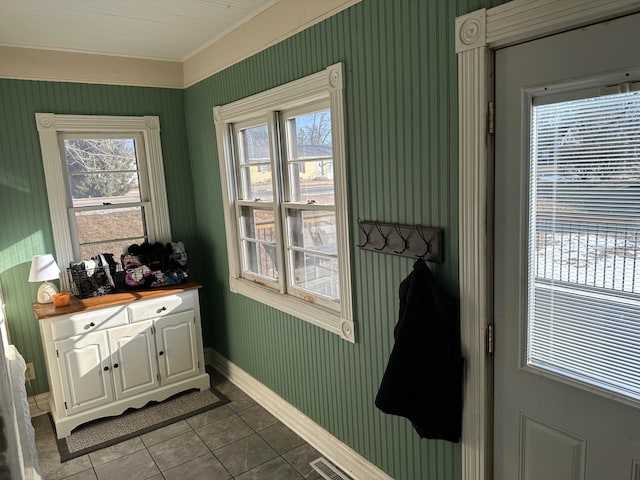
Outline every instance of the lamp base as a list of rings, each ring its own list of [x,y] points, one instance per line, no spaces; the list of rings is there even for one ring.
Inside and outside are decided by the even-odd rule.
[[[43,304],[50,303],[54,302],[53,301],[52,295],[59,292],[55,284],[50,283],[46,281],[38,287],[37,296],[37,302]]]

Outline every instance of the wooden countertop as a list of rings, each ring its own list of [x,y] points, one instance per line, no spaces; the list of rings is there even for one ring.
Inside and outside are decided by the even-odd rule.
[[[144,290],[134,290],[125,292],[110,294],[84,299],[79,299],[72,296],[70,304],[64,307],[55,307],[52,302],[47,304],[33,303],[32,306],[33,310],[38,320],[74,313],[89,311],[101,308],[128,303],[137,300],[148,299],[181,292],[202,288],[203,285],[190,281],[177,285]]]

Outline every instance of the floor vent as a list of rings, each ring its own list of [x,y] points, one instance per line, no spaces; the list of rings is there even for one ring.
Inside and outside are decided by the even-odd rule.
[[[324,478],[328,480],[349,480],[349,478],[341,472],[333,465],[329,461],[322,457],[310,462],[310,466],[316,471]]]

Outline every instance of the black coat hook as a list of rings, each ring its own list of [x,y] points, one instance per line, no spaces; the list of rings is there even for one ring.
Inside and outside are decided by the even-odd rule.
[[[389,235],[385,236],[382,230],[382,227],[379,221],[375,221],[375,226],[378,231],[380,235],[384,240],[384,244],[379,248],[374,246],[375,250],[380,251],[384,249],[388,246],[388,236]]]
[[[422,239],[425,244],[425,250],[421,255],[417,255],[418,258],[423,259],[431,252],[431,244],[425,237],[423,229],[421,224],[417,224],[416,226],[416,230]]]
[[[359,228],[363,233],[365,237],[365,240],[363,244],[356,245],[360,248],[362,248],[369,244],[370,240],[369,238],[370,236],[371,231],[368,232],[364,229],[362,221],[359,217],[357,220]]]
[[[397,234],[403,242],[403,246],[402,250],[394,250],[394,253],[398,254],[402,254],[409,248],[409,244],[408,239],[403,236],[399,223],[395,222],[393,226]]]

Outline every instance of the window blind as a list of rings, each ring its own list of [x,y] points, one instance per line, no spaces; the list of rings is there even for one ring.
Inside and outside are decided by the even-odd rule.
[[[527,364],[640,404],[640,265],[638,261],[640,246],[640,92],[631,92],[534,105],[532,109],[528,239]]]

